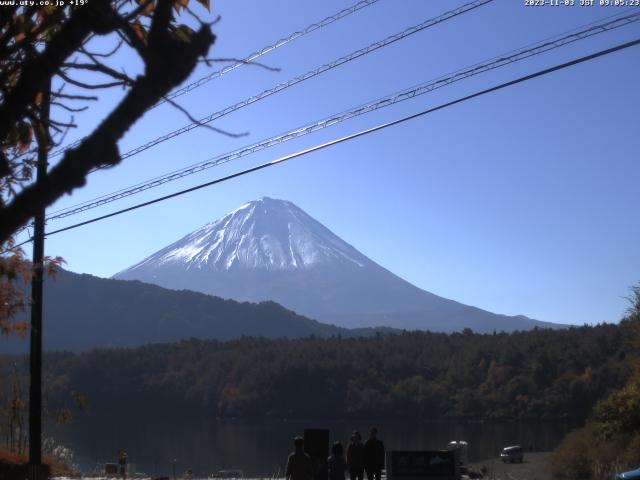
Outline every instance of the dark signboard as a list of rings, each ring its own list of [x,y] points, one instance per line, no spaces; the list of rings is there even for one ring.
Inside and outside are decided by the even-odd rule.
[[[393,451],[389,452],[387,462],[387,475],[389,479],[399,478],[403,479],[416,478],[426,478],[453,479],[459,477],[458,469],[456,463],[456,455],[454,451],[440,450],[433,450],[431,451]]]

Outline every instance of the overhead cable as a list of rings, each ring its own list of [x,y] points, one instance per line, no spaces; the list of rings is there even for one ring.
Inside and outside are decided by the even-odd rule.
[[[590,26],[581,30],[574,29],[571,34],[551,38],[496,57],[491,59],[392,94],[300,127],[225,154],[218,155],[198,163],[137,184],[51,213],[46,220],[60,219],[83,212],[199,172],[249,155],[276,145],[340,123],[346,120],[408,100],[475,75],[489,71],[569,44],[640,20],[640,11],[632,14]]]
[[[333,23],[376,3],[381,0],[361,0],[355,4],[306,27],[274,42],[219,70],[213,72],[189,84],[174,91],[167,95],[160,101],[151,108],[161,105],[167,101],[183,95],[194,90],[207,83],[245,65],[250,64],[258,58],[314,31],[327,26]],[[51,158],[61,154],[68,149],[77,147],[85,138],[81,138],[71,144],[50,153],[49,156]]]
[[[489,3],[494,0],[475,0],[448,12],[408,28],[399,33],[390,36],[323,65],[259,93],[200,119],[139,146],[122,154],[120,158],[125,159],[140,153],[161,143],[200,127],[249,105],[264,99],[300,83],[306,81],[349,62],[394,43],[416,33]]]
[[[329,147],[391,127],[481,96],[573,66],[640,44],[640,38],[557,65],[515,79],[474,93],[404,117],[373,127],[288,155],[276,159],[202,184],[123,209],[55,230],[46,233],[49,236],[77,228],[138,209],[217,184],[285,162]],[[32,238],[23,242],[17,246],[30,242]]]
[[[287,37],[279,40],[251,54],[239,61],[222,69],[205,76],[196,81],[177,90],[166,96],[166,99],[173,99],[192,91],[209,82],[231,71],[255,60],[261,56],[274,50],[292,41],[341,19],[379,1],[380,0],[363,0],[343,10],[320,21],[310,25],[304,29],[293,33]],[[160,103],[165,103],[164,98]]]
[[[317,76],[370,53],[392,44],[409,36],[462,14],[475,9],[494,0],[475,0],[459,7],[406,29],[399,33],[387,37],[307,72],[227,107],[173,131],[165,134],[122,154],[121,159],[129,158],[159,144],[195,129],[236,111]],[[90,173],[100,170],[102,167],[93,168]]]

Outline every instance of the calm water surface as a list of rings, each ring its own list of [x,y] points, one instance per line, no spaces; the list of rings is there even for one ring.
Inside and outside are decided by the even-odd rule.
[[[116,461],[118,449],[124,448],[137,471],[153,475],[171,474],[174,458],[178,474],[191,467],[195,475],[204,476],[222,469],[243,469],[245,476],[271,476],[278,472],[282,475],[286,457],[290,451],[293,437],[301,434],[305,428],[329,428],[332,441],[339,440],[346,445],[352,430],[357,429],[365,435],[371,425],[376,424],[387,449],[442,449],[451,440],[464,440],[468,442],[470,461],[484,460],[498,455],[503,446],[520,443],[527,449],[550,450],[556,447],[571,427],[561,423],[510,423],[502,424],[449,422],[445,423],[429,423],[417,421],[365,421],[267,420],[263,421],[203,420],[177,421],[171,418],[155,419],[90,418],[85,417],[59,431],[50,432],[58,441],[74,450],[76,461],[83,470],[92,469],[96,464]]]

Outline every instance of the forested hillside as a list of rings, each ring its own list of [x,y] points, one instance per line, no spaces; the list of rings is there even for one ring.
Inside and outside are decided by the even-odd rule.
[[[595,405],[585,426],[568,434],[554,453],[547,468],[558,480],[597,480],[614,478],[614,473],[638,468],[640,464],[640,357],[637,353],[640,349],[640,285],[633,287],[630,299],[632,303],[624,324],[627,341],[632,344],[635,350],[633,355],[628,359],[631,372],[628,382],[621,388],[612,391]]]
[[[573,328],[565,330],[538,330],[508,334],[475,334],[469,331],[453,334],[418,332],[365,338],[274,340],[247,338],[226,342],[194,340],[129,349],[99,350],[81,354],[63,353],[49,354],[45,359],[49,397],[54,403],[68,397],[69,389],[82,393],[88,402],[90,414],[98,415],[104,412],[128,414],[153,413],[226,417],[276,417],[280,418],[313,417],[353,418],[358,417],[403,417],[429,419],[452,418],[498,420],[527,419],[560,419],[583,420],[596,401],[613,389],[621,387],[629,376],[627,359],[633,350],[626,340],[629,335],[627,321],[617,325]],[[4,370],[14,359],[3,358]]]
[[[369,335],[374,331],[350,331],[303,317],[273,302],[243,303],[190,291],[175,291],[140,282],[105,279],[85,274],[78,274],[59,269],[55,280],[45,282],[44,314],[46,319],[44,334],[44,349],[49,350],[66,350],[81,351],[101,347],[115,348],[136,346],[153,343],[173,342],[188,338],[228,340],[246,335],[296,338],[312,335],[327,336],[342,334]],[[16,336],[0,337],[0,350],[9,353],[27,352],[29,346],[28,337],[25,342]]]

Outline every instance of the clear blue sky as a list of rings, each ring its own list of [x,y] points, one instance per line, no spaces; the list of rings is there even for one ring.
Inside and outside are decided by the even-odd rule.
[[[619,320],[627,306],[628,287],[640,281],[640,194],[640,47],[621,52],[441,111],[418,120],[199,192],[48,238],[45,253],[64,256],[68,269],[107,277],[245,202],[265,195],[292,201],[379,264],[427,291],[496,312],[525,315],[541,320],[577,324]],[[248,138],[231,139],[201,128],[125,161],[121,166],[92,175],[86,187],[57,202],[52,211],[234,149],[412,85],[624,10],[620,7],[526,7],[523,0],[498,0],[474,11],[434,27],[226,117],[214,125],[233,132],[250,131]],[[455,1],[382,0],[375,5],[261,58],[264,63],[282,68],[278,74],[254,67],[244,67],[179,100],[194,116],[201,117],[400,30],[464,3]],[[634,24],[523,62],[466,80],[438,91],[142,194],[49,226],[55,228],[183,188],[431,106],[517,76],[640,36],[640,25]],[[214,28],[218,36],[211,57],[240,57],[351,4],[356,0],[332,0],[324,2],[220,0],[211,3],[222,19]],[[166,105],[146,115],[125,137],[120,147],[124,151],[189,122],[183,115]],[[81,126],[68,140],[84,135],[108,112],[122,92],[106,93],[90,112],[76,117]],[[132,73],[140,64],[125,55],[121,64]],[[204,64],[192,79],[207,73]]]

